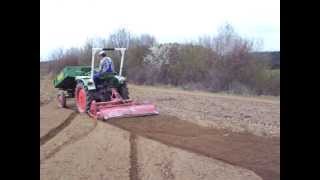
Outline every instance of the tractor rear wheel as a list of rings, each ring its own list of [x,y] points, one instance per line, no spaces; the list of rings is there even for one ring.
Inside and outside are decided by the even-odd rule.
[[[91,97],[87,89],[83,84],[81,81],[80,83],[78,83],[75,90],[75,94],[76,104],[79,112],[81,113],[85,113],[89,111],[91,102]]]
[[[59,91],[58,96],[57,94],[58,106],[61,108],[65,108],[66,106],[66,97],[63,91]]]

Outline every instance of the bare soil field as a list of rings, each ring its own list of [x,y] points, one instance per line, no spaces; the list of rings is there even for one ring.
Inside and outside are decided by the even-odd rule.
[[[226,162],[230,164],[246,168],[252,170],[265,179],[279,179],[280,175],[280,142],[279,138],[269,138],[254,136],[248,133],[234,133],[229,131],[203,127],[187,122],[181,120],[173,116],[162,115],[145,118],[115,119],[108,121],[108,122],[135,134],[161,142],[165,144],[183,149]]]
[[[157,105],[161,113],[175,116],[182,120],[188,120],[199,125],[203,126],[230,130],[236,132],[248,132],[259,136],[280,137],[280,101],[278,98],[266,97],[245,97],[230,95],[224,95],[211,93],[197,92],[192,92],[174,89],[157,88],[153,87],[130,85],[130,98],[141,100],[141,101],[146,100],[153,102]]]
[[[245,168],[237,166],[196,153],[191,152],[165,144],[125,130],[120,129],[111,124],[98,121],[94,121],[85,115],[77,115],[66,128],[63,129],[47,142],[40,146],[40,175],[41,179],[125,179],[131,180],[154,179],[159,179],[163,180],[172,179],[179,179],[183,180],[188,179],[216,179],[220,180],[229,179],[249,180],[252,179],[261,180],[261,178],[254,172]]]
[[[192,153],[188,151],[168,145],[144,137],[138,136],[136,140],[137,147],[138,171],[138,179],[143,179],[147,180],[151,179],[176,180],[236,180],[242,179],[246,180],[257,179],[263,179],[254,172],[239,166],[232,165],[223,161],[201,155],[196,153]]]
[[[103,124],[97,123],[93,121],[86,116],[77,116],[68,127],[61,131],[52,139],[42,146],[40,148],[41,152],[40,157],[40,178],[44,180],[49,179],[64,179],[73,180],[86,179],[99,180],[112,179],[129,180],[129,174],[130,164],[129,155],[130,151],[129,138],[129,133],[111,127],[107,127]]]
[[[74,116],[75,112],[73,109],[67,109],[59,108],[55,102],[51,102],[53,103],[49,103],[46,105],[41,107],[40,110],[40,139],[42,139],[41,143],[47,139],[54,133],[55,129],[59,129],[64,127],[62,126],[67,126],[70,121],[70,117]]]
[[[44,75],[44,74],[40,72],[40,106],[41,106],[50,102],[54,100],[55,99],[58,92],[58,90],[54,89],[52,85],[52,81],[53,77],[52,75]]]
[[[129,87],[131,98],[138,100],[148,100],[154,102],[159,107],[160,115],[135,118],[113,119],[106,122],[96,121],[85,115],[75,113],[75,106],[73,101],[68,101],[68,109],[59,109],[54,101],[55,91],[51,84],[50,77],[42,77],[40,81],[42,89],[40,93],[41,130],[40,139],[40,172],[41,179],[128,179],[132,180],[143,179],[230,179],[267,179],[280,179],[280,110],[279,99],[232,96],[198,92],[190,92],[172,89],[165,89],[131,85]]]

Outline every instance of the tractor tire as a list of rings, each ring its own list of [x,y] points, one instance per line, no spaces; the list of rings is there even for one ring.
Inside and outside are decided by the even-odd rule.
[[[58,96],[57,94],[58,106],[61,108],[65,108],[66,106],[66,97],[63,91],[59,91]]]
[[[82,113],[86,113],[90,110],[90,106],[92,101],[92,98],[89,91],[88,92],[87,86],[86,88],[82,82],[80,82],[76,85],[75,92],[75,98],[78,111],[78,112]]]
[[[126,83],[124,83],[118,90],[120,95],[124,100],[129,99],[129,91]]]

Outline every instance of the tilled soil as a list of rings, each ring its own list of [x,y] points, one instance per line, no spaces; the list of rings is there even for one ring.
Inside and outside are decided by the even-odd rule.
[[[146,138],[138,135],[136,139],[137,153],[137,169],[139,180],[213,180],[262,180],[262,178],[253,172],[247,169],[229,164],[222,161],[200,155],[200,154],[189,152],[185,150],[161,143],[161,142]]]
[[[129,85],[130,95],[131,98],[143,101],[146,100],[153,102],[158,107],[161,114],[167,114],[175,116],[182,120],[188,120],[199,125],[203,126],[230,130],[234,132],[248,132],[259,136],[280,137],[280,100],[273,97],[264,98],[258,97],[245,97],[230,95],[223,95],[212,93],[196,92],[184,91],[175,89],[155,88],[157,87],[143,86]]]
[[[108,126],[104,123],[98,123],[87,117],[82,115],[77,115],[70,125],[61,131],[53,138],[45,144],[40,147],[40,179],[45,180],[56,180],[60,179],[73,180],[110,180],[114,179],[125,180],[130,180],[129,173],[130,163],[129,156],[130,152],[129,133],[125,131],[121,131],[117,128]]]
[[[41,163],[52,157],[58,152],[62,150],[64,148],[84,138],[89,134],[96,128],[97,122],[90,119],[85,115],[81,115],[77,114],[75,116],[71,115],[72,119],[69,124],[65,127],[56,128],[58,129],[52,133],[52,137],[49,139],[44,143],[40,143],[40,163]]]
[[[52,102],[40,108],[40,111],[46,110],[48,118],[42,119],[48,122],[46,126],[55,125],[49,122],[55,120],[63,124],[67,121],[69,121],[66,126],[51,126],[57,131],[48,131],[53,135],[46,142],[40,144],[40,175],[41,179],[128,179],[132,180],[157,179],[161,180],[174,179],[178,180],[193,179],[203,180],[208,179],[213,179],[222,180],[226,179],[253,180],[261,180],[254,172],[247,169],[208,157],[202,156],[202,154],[184,151],[180,148],[176,148],[168,143],[164,143],[156,139],[153,140],[145,138],[134,132],[122,130],[113,126],[119,126],[115,124],[110,125],[100,121],[96,121],[83,114],[72,113],[66,118],[64,113],[71,109],[59,109],[55,111],[61,111],[60,116],[54,113],[50,113],[49,109],[55,109],[56,105]],[[130,120],[139,121],[140,118],[130,118]],[[155,124],[161,125],[162,121],[155,122]],[[147,118],[154,118],[160,116],[148,116]],[[121,123],[125,119],[116,119]],[[75,108],[69,102],[71,108]],[[111,120],[110,123],[116,120]]]
[[[44,105],[40,107],[40,143],[44,143],[57,133],[56,131],[58,131],[68,125],[72,119],[72,118],[75,114],[75,111],[71,109],[60,108],[58,107],[56,102],[52,102]]]
[[[260,137],[247,133],[236,133],[228,131],[202,127],[189,122],[180,120],[174,116],[164,115],[158,115],[160,116],[155,116],[121,119],[114,119],[107,121],[109,123],[139,135],[159,141],[165,144],[183,149],[200,154],[229,163],[230,164],[246,168],[255,172],[266,180],[273,180],[280,179],[280,139],[275,137],[273,138]]]
[[[52,82],[53,76],[51,75],[42,75],[40,71],[40,106],[47,104],[53,100],[55,100],[56,96],[58,92],[58,90],[53,87],[53,83]]]
[[[279,100],[225,96],[206,93],[197,93],[136,86],[129,86],[130,92],[133,99],[154,101],[160,111],[160,115],[135,118],[117,119],[108,120],[107,123],[97,122],[86,116],[75,113],[75,106],[72,99],[67,102],[69,109],[59,109],[53,100],[55,96],[52,89],[50,79],[44,78],[40,82],[45,82],[41,89],[40,109],[41,113],[40,155],[41,179],[128,179],[132,180],[141,179],[230,179],[261,179],[257,175],[265,179],[280,179],[280,113]],[[117,127],[127,130],[122,130]]]
[[[40,147],[40,175],[41,179],[66,179],[70,180],[87,179],[104,180],[108,179],[131,180],[166,180],[170,179],[181,180],[207,180],[211,179],[220,180],[262,180],[252,171],[217,160],[170,146],[164,144],[121,129],[109,124],[98,121],[94,121],[84,115],[77,115],[71,123],[45,144]]]

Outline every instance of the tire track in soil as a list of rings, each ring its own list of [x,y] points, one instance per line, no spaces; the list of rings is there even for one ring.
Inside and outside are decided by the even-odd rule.
[[[138,175],[138,166],[137,151],[137,147],[136,140],[137,136],[133,133],[130,133],[129,141],[130,143],[130,165],[129,174],[130,180],[139,180]]]
[[[271,140],[275,138],[265,138],[254,136],[250,134],[233,133],[227,131],[205,128],[186,122],[182,121],[175,117],[162,115],[162,116],[143,118],[119,119],[106,121],[106,123],[127,131],[136,136],[140,136],[177,148],[225,162],[234,166],[245,168],[251,170],[264,179],[269,180],[280,179],[279,164],[279,156],[277,150],[279,140]],[[133,168],[137,168],[134,163],[133,159],[131,164]],[[136,146],[131,139],[130,144]],[[132,169],[133,173],[137,170]]]
[[[130,165],[129,174],[130,180],[139,180],[138,171],[137,147],[136,140],[137,136],[136,134],[132,132],[132,129],[124,127],[120,125],[111,123],[107,121],[102,121],[114,127],[115,127],[119,128],[125,131],[130,133],[129,141],[130,143]],[[148,139],[173,147],[184,150],[188,152],[193,153],[204,156],[209,158],[213,158],[213,157],[200,151],[195,150],[193,149],[185,148],[184,146],[180,146],[175,144],[169,143],[165,141],[159,139],[145,134],[141,134],[137,133],[141,136]],[[230,165],[243,168],[243,167],[239,165],[225,159],[214,157],[214,159],[230,164]],[[165,133],[153,132],[154,135],[159,134],[159,135],[163,134],[167,134]],[[175,136],[185,137],[186,136],[176,134]],[[191,139],[194,136],[190,136]]]
[[[63,143],[59,146],[57,147],[52,151],[45,157],[44,158],[41,162],[40,160],[40,164],[45,161],[49,159],[64,148],[68,146],[69,145],[73,144],[89,135],[97,126],[97,121],[94,121],[94,126],[88,131],[75,137],[73,136],[70,137],[70,140],[67,141]],[[61,131],[60,129],[59,133]]]
[[[58,126],[49,131],[47,134],[40,138],[40,146],[44,145],[46,143],[53,138],[60,132],[64,129],[74,120],[78,113],[76,112],[72,112],[66,119],[65,121]]]

